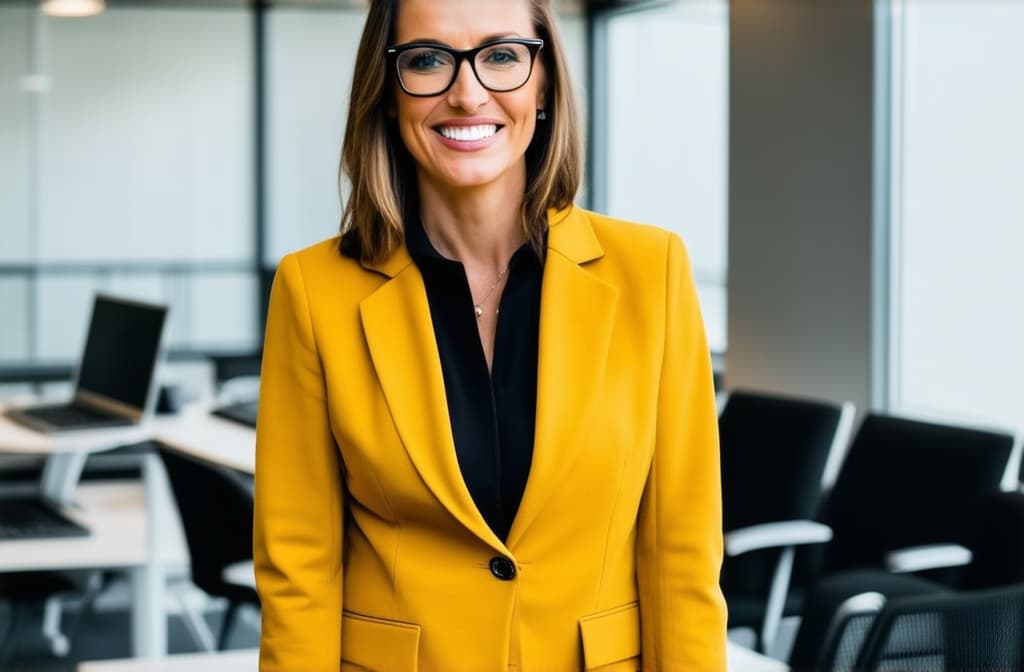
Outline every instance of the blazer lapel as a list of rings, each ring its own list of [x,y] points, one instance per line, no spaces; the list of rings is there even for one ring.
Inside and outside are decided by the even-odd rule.
[[[462,477],[455,452],[443,378],[428,302],[421,274],[403,248],[381,265],[370,268],[394,277],[360,303],[361,320],[373,363],[399,435],[410,457],[427,486],[446,509],[467,528],[496,549],[504,549],[476,507]]]
[[[507,542],[508,547],[513,547],[540,512],[546,499],[571,469],[580,448],[579,430],[602,383],[617,305],[618,290],[586,269],[582,264],[600,257],[603,253],[587,217],[581,210],[571,208],[566,211],[549,213],[550,227],[541,298],[537,406],[534,450],[528,482]]]

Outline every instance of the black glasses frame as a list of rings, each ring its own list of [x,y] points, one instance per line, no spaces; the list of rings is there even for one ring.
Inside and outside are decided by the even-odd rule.
[[[403,91],[407,94],[414,97],[432,97],[442,95],[448,91],[457,79],[463,60],[468,61],[475,77],[482,87],[490,91],[501,93],[517,90],[526,84],[532,76],[537,54],[544,45],[544,40],[537,38],[503,38],[487,42],[471,49],[459,50],[441,44],[426,42],[415,42],[392,46],[386,49],[386,56],[395,63],[395,68],[394,72]],[[398,63],[398,57],[404,52],[416,48],[429,48],[450,54],[454,59],[454,66],[451,79],[446,86],[436,93],[426,94],[410,92],[403,81]],[[530,57],[530,67],[529,72],[523,82],[517,86],[506,89],[493,88],[485,85],[476,69],[475,59],[478,53],[496,45],[509,43],[524,45],[529,49]]]

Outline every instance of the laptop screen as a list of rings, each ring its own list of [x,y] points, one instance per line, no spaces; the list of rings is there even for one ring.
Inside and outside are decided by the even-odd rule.
[[[141,410],[145,406],[156,363],[166,312],[166,307],[116,299],[98,295],[95,301],[78,378],[78,390],[89,392]]]

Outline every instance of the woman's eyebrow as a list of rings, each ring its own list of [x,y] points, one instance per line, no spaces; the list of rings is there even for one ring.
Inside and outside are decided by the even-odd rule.
[[[415,43],[432,44],[453,48],[450,44],[442,40],[434,38],[419,37],[400,43],[403,44],[411,44]],[[512,37],[521,38],[520,34],[513,32],[506,32],[504,33],[498,33],[486,36],[476,44],[479,45],[494,41]]]

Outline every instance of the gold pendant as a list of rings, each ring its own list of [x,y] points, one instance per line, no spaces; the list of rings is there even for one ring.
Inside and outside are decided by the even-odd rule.
[[[474,305],[475,313],[478,319],[483,316],[483,310],[481,306],[479,305]]]

